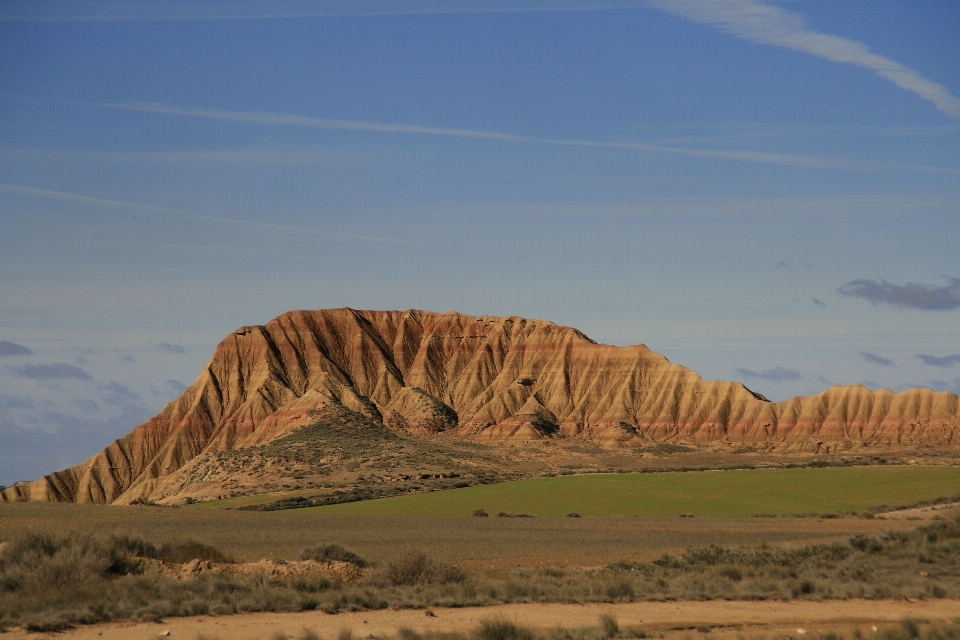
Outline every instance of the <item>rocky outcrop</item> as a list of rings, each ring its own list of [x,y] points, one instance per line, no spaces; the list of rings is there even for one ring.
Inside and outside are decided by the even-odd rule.
[[[396,431],[425,437],[443,433],[486,441],[585,438],[613,448],[662,441],[698,443],[730,442],[759,443],[847,442],[880,445],[931,443],[951,446],[960,423],[957,395],[918,388],[896,394],[888,390],[874,392],[861,386],[835,387],[815,396],[773,403],[736,382],[708,381],[641,345],[618,347],[596,343],[577,330],[545,321],[417,311],[360,311],[345,309],[287,312],[263,326],[241,327],[222,341],[198,379],[159,414],[80,465],[4,491],[2,500],[36,500],[108,503],[149,497],[169,477],[201,454],[261,444],[307,424],[319,412],[350,410]]]

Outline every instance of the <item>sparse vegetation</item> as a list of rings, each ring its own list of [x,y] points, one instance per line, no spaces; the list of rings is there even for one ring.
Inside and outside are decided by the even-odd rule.
[[[319,609],[330,612],[391,607],[416,607],[484,605],[515,602],[614,602],[679,599],[724,599],[925,598],[960,597],[960,520],[935,522],[908,532],[891,531],[875,536],[857,535],[842,543],[810,545],[781,549],[733,549],[717,546],[691,548],[681,555],[665,555],[651,562],[617,562],[600,569],[517,568],[513,570],[470,573],[416,551],[399,554],[375,566],[357,583],[330,579],[283,578],[259,574],[234,576],[209,574],[187,579],[171,578],[148,565],[143,556],[162,555],[162,549],[180,549],[169,558],[190,556],[192,551],[222,557],[227,555],[201,543],[154,545],[130,536],[105,539],[73,533],[62,537],[30,535],[8,542],[0,553],[0,626],[22,625],[33,630],[56,630],[79,624],[116,619],[155,620],[166,616]],[[330,545],[305,551],[304,556],[338,555],[347,558],[350,551]],[[620,637],[624,632],[614,620],[601,620],[601,637]],[[916,640],[918,635],[891,636],[886,640]],[[498,627],[492,624],[477,634],[494,633]]]

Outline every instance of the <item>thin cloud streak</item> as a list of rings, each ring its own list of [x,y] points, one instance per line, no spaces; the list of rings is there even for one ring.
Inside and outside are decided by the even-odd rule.
[[[930,355],[916,354],[916,357],[922,360],[927,365],[948,368],[960,363],[960,354],[956,354],[940,357]]]
[[[0,4],[0,21],[33,22],[103,22],[237,20],[273,18],[292,18],[450,14],[546,12],[587,11],[644,7],[643,0],[453,0],[246,0],[230,2],[203,0],[166,0],[162,2],[139,2],[128,0],[102,0],[86,3],[69,0],[35,0],[30,2]]]
[[[127,110],[176,115],[182,115],[232,121],[338,130],[350,130],[441,135],[490,139],[505,141],[532,141],[533,138],[502,133],[415,125],[401,125],[371,122],[328,119],[269,112],[242,112],[208,109],[184,108],[156,103],[130,103],[126,104],[102,103],[98,106]]]
[[[802,52],[831,61],[850,64],[867,69],[930,102],[938,109],[952,118],[960,118],[960,99],[954,96],[943,86],[923,77],[915,70],[873,52],[863,43],[838,36],[820,33],[808,29],[804,17],[779,7],[764,4],[756,0],[649,0],[649,5],[665,12],[715,27],[724,32],[755,43],[771,45]]]
[[[16,367],[6,367],[11,374],[21,377],[42,381],[72,378],[84,381],[88,381],[93,379],[91,375],[81,368],[67,363],[57,363],[53,364],[27,364]]]
[[[242,112],[213,109],[187,108],[157,103],[100,103],[101,107],[132,111],[206,118],[238,122],[324,129],[448,136],[509,142],[543,144],[557,146],[618,149],[668,153],[698,157],[824,169],[853,170],[866,170],[882,168],[903,168],[960,174],[960,169],[921,166],[897,163],[859,163],[823,157],[736,150],[721,150],[675,147],[642,143],[541,138],[496,132],[478,130],[318,118],[290,114],[266,112]]]
[[[37,161],[46,162],[69,161],[75,162],[162,163],[231,164],[333,164],[339,161],[342,156],[328,154],[304,150],[283,150],[277,151],[253,148],[241,149],[207,150],[165,152],[117,152],[48,148],[12,147],[0,147],[0,159],[10,161]]]
[[[737,371],[745,379],[755,378],[768,381],[777,382],[800,379],[802,376],[800,372],[792,369],[777,366],[770,369],[767,369],[761,372],[757,372],[744,368],[738,368]]]
[[[21,185],[0,183],[0,191],[4,191],[39,197],[50,198],[115,207],[137,209],[149,212],[180,215],[206,221],[256,227],[272,230],[291,231],[299,233],[318,234],[349,239],[380,242],[407,242],[403,239],[328,231],[273,223],[225,218],[194,213],[181,210],[144,204],[98,198],[65,192],[43,189]]]
[[[184,354],[187,352],[183,346],[163,341],[157,344],[156,347],[161,350],[174,354]]]
[[[27,347],[8,341],[0,341],[0,357],[33,355],[33,351]]]
[[[897,367],[896,363],[890,359],[879,355],[867,352],[860,352],[861,357],[867,362],[870,363],[888,367]]]

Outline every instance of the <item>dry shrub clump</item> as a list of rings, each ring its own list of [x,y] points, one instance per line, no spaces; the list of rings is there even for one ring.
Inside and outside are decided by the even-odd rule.
[[[0,551],[0,627],[21,613],[38,613],[24,621],[29,631],[54,631],[70,627],[75,622],[95,622],[103,618],[102,609],[82,607],[82,602],[98,598],[109,585],[110,578],[141,573],[144,565],[122,546],[87,536],[68,534],[60,536],[45,534],[30,534],[6,543]],[[55,609],[57,613],[48,615],[42,613],[48,609]]]
[[[350,563],[362,568],[369,566],[367,561],[355,553],[338,544],[331,544],[305,550],[301,556],[301,560],[314,560],[319,562],[334,561],[338,561]]]
[[[466,581],[467,575],[462,569],[432,559],[422,552],[408,552],[397,555],[386,562],[379,572],[379,576],[383,582],[392,586],[411,586],[433,584],[460,583]]]

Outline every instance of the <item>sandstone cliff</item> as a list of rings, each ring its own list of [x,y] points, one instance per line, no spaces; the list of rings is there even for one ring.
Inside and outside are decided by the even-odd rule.
[[[287,312],[263,326],[241,327],[222,341],[196,381],[157,415],[82,464],[3,491],[2,499],[109,503],[154,495],[177,471],[202,454],[259,445],[311,423],[312,417],[325,410],[355,412],[394,431],[423,437],[438,434],[489,441],[583,438],[611,447],[630,447],[652,442],[822,443],[831,442],[882,445],[931,443],[952,446],[960,421],[957,395],[923,389],[873,392],[861,386],[834,387],[818,395],[773,403],[736,382],[708,381],[640,345],[624,347],[597,344],[577,330],[544,321],[416,311],[360,311],[345,309]]]

